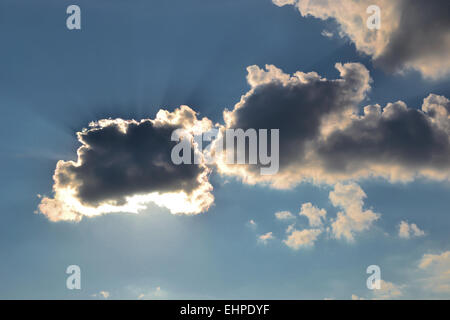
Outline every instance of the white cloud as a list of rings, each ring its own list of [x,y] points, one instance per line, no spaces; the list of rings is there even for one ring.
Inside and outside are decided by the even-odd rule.
[[[247,225],[251,228],[255,228],[257,227],[257,223],[252,219],[248,221]]]
[[[381,215],[370,210],[364,210],[364,199],[366,195],[359,185],[353,182],[350,182],[345,184],[337,183],[329,194],[329,197],[334,207],[344,209],[338,213],[335,219],[326,219],[327,213],[325,209],[320,209],[308,202],[302,205],[299,215],[307,217],[310,225],[314,229],[305,229],[300,231],[295,228],[295,223],[289,225],[285,232],[290,236],[283,242],[288,246],[295,249],[312,246],[322,232],[325,231],[332,234],[335,239],[345,239],[353,242],[355,234],[368,230],[371,226]]]
[[[334,34],[332,32],[325,30],[324,29],[321,33],[321,35],[328,38],[332,38]]]
[[[310,203],[304,203],[301,208],[301,210],[299,214],[304,216],[308,218],[310,226],[315,227],[321,227],[323,224],[323,220],[327,219],[326,218],[327,213],[325,209],[320,209],[314,206]]]
[[[282,241],[289,247],[295,250],[299,250],[301,248],[305,248],[312,247],[320,234],[323,232],[319,229],[305,229],[300,231],[290,227],[287,231],[291,233],[286,237],[288,238]]]
[[[377,289],[371,290],[371,295],[370,293],[369,299],[376,300],[392,300],[397,299],[403,296],[403,294],[402,290],[403,286],[400,286],[388,281],[380,280],[380,289]],[[352,294],[351,299],[354,300],[367,300],[367,298],[358,296],[359,295]]]
[[[153,300],[166,299],[168,298],[168,294],[166,291],[162,290],[160,286],[159,286],[147,293],[143,293],[139,294],[137,298],[140,300]]]
[[[287,211],[278,211],[280,212],[276,212],[275,215],[276,219],[281,220],[287,220],[294,219],[295,217],[291,212]]]
[[[264,244],[267,244],[269,240],[275,239],[274,238],[273,234],[272,232],[268,232],[268,233],[261,235],[258,237],[258,241]]]
[[[419,228],[416,224],[412,223],[413,224],[407,224],[409,223],[405,221],[401,221],[398,227],[400,229],[399,230],[398,234],[400,238],[408,239],[412,237],[420,237],[425,235],[425,232]]]
[[[450,294],[450,251],[447,251],[440,254],[425,254],[422,258],[419,264],[419,268],[426,273],[426,277],[422,280],[424,283],[425,288],[434,292]]]
[[[388,300],[397,299],[403,296],[402,287],[395,284],[391,282],[383,281],[385,280],[380,280],[380,289],[376,289],[372,291],[374,299],[379,300]]]
[[[367,197],[363,190],[355,183],[343,184],[339,183],[335,185],[334,190],[329,195],[330,200],[335,207],[339,207],[343,209],[343,211],[338,212],[337,217],[332,224],[332,231],[334,236],[338,239],[344,238],[349,241],[354,241],[354,233],[364,231],[370,228],[373,222],[378,219],[380,215],[370,210],[363,210],[364,203],[363,199]]]

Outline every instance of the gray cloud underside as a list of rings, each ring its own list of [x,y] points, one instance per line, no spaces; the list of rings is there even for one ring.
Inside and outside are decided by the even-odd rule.
[[[224,117],[229,119],[228,128],[276,128],[280,130],[280,171],[276,176],[266,178],[258,177],[258,166],[246,166],[246,179],[251,182],[268,182],[276,186],[288,187],[305,179],[311,179],[321,182],[328,182],[372,176],[382,176],[394,180],[408,180],[419,174],[438,179],[448,179],[450,166],[449,117],[450,104],[448,98],[431,94],[425,99],[421,109],[408,108],[402,101],[390,103],[383,108],[378,105],[365,106],[361,115],[359,105],[363,103],[370,81],[367,70],[360,64],[346,64],[342,66],[338,64],[342,79],[328,80],[315,75],[299,81],[295,75],[288,79],[284,73],[274,73],[269,65],[266,72],[256,67],[249,69],[249,81],[253,87],[241,100],[232,111],[226,111]],[[260,75],[264,73],[271,80],[252,81],[255,74]],[[228,165],[231,171],[234,166]],[[299,78],[306,77],[302,73]]]
[[[177,143],[170,140],[172,131],[180,127],[172,125],[156,126],[151,121],[146,121],[139,123],[130,123],[125,134],[117,124],[111,124],[100,129],[93,129],[82,132],[78,139],[85,145],[78,150],[80,165],[70,162],[65,162],[57,172],[56,177],[62,188],[67,184],[77,184],[77,197],[84,203],[93,206],[106,201],[112,201],[116,205],[123,205],[126,196],[156,192],[169,192],[184,191],[189,193],[199,186],[198,176],[203,172],[203,168],[196,165],[174,165],[171,160],[171,149]]]

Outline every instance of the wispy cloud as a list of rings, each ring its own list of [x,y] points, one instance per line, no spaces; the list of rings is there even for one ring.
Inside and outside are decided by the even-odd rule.
[[[272,232],[268,232],[268,233],[258,236],[258,242],[262,243],[263,244],[267,244],[270,240],[274,239],[273,233]]]

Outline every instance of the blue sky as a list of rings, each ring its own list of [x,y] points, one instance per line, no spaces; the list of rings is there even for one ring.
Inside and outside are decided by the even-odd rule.
[[[295,250],[286,245],[286,228],[295,221],[297,230],[308,229],[308,219],[297,214],[304,202],[326,210],[328,218],[335,218],[339,209],[331,203],[329,195],[334,185],[305,182],[280,191],[264,184],[249,185],[236,178],[213,172],[210,178],[215,199],[208,211],[197,215],[173,215],[166,209],[152,204],[138,214],[118,213],[83,219],[79,222],[51,222],[42,214],[34,214],[41,200],[37,195],[52,196],[53,176],[57,160],[76,160],[79,143],[75,134],[91,122],[106,118],[153,119],[159,109],[173,110],[185,104],[214,122],[223,123],[222,110],[232,108],[250,88],[246,80],[248,66],[272,64],[289,74],[314,71],[329,79],[340,78],[334,63],[359,62],[367,68],[373,81],[363,105],[403,101],[411,108],[418,110],[429,93],[450,97],[449,76],[428,79],[418,70],[392,74],[374,66],[371,55],[363,54],[348,37],[324,37],[320,32],[339,29],[339,22],[302,16],[292,5],[278,7],[269,0],[239,0],[102,1],[75,1],[82,11],[82,29],[70,31],[65,27],[66,9],[74,1],[3,1],[0,5],[0,105],[2,109],[1,183],[0,266],[0,298],[63,299],[98,299],[102,290],[114,299],[160,298],[177,299],[350,299],[353,295],[366,298],[378,297],[366,285],[366,267],[380,265],[383,280],[395,286],[393,298],[449,298],[449,278],[439,280],[448,286],[437,291],[433,281],[443,275],[439,263],[450,265],[444,258],[449,249],[449,182],[423,178],[393,183],[382,178],[361,179],[356,182],[365,193],[364,210],[372,210],[381,216],[368,229],[356,234],[354,241],[336,239],[326,231],[312,246]],[[82,274],[82,290],[67,290],[65,269],[71,264],[80,265]],[[416,224],[426,235],[406,239],[399,237],[398,225],[402,221]],[[434,269],[418,267],[426,254],[432,254],[438,266]],[[290,211],[296,218],[290,221],[279,221],[274,214],[280,211]],[[264,243],[257,238],[272,231],[273,238]]]

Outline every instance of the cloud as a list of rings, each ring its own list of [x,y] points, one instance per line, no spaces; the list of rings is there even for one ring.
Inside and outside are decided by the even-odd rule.
[[[153,290],[147,293],[142,293],[138,295],[138,300],[154,300],[167,299],[168,297],[168,293],[165,291],[161,289],[162,288],[158,286]]]
[[[295,218],[295,217],[291,212],[287,211],[278,211],[280,212],[276,212],[275,215],[276,219],[281,220],[290,220]]]
[[[224,110],[225,128],[279,129],[280,134],[279,147],[279,158],[280,164],[278,173],[271,175],[260,175],[259,165],[245,165],[227,164],[222,161],[217,162],[218,171],[223,174],[241,178],[243,182],[250,184],[262,183],[277,188],[290,188],[304,181],[327,184],[373,177],[381,177],[393,182],[407,182],[419,177],[424,177],[437,180],[449,180],[450,174],[450,102],[446,97],[431,94],[424,99],[421,109],[410,108],[402,101],[388,103],[385,107],[375,104],[361,107],[370,88],[371,79],[368,70],[359,63],[337,64],[336,65],[341,78],[333,80],[326,79],[313,72],[308,73],[296,72],[292,76],[271,65],[267,65],[265,71],[256,66],[249,66],[247,80],[251,88],[231,110]]]
[[[414,296],[430,298],[434,297],[440,299],[447,299],[450,292],[450,250],[436,254],[424,254],[417,264],[417,267],[411,270],[410,279],[402,284],[396,284],[387,281],[381,280],[381,286],[379,290],[376,289],[371,291],[371,299],[398,299],[404,297],[410,298]],[[365,299],[352,294],[352,299],[356,300],[361,299]]]
[[[92,295],[92,297],[100,297],[104,299],[108,299],[110,297],[110,293],[107,291],[100,291],[97,295],[97,293]]]
[[[397,299],[403,296],[404,295],[403,290],[402,292],[404,286],[400,286],[388,281],[380,280],[380,289],[375,289],[371,291],[371,299],[369,296],[369,299],[376,300],[392,300]],[[354,300],[367,300],[367,298],[361,297],[357,295],[353,294],[352,293],[351,299]]]
[[[402,289],[402,287],[395,284],[391,282],[383,281],[385,280],[380,280],[380,289],[376,289],[371,292],[373,292],[373,296],[375,300],[389,300],[396,299],[400,298],[403,294]]]
[[[450,251],[447,251],[440,254],[425,254],[422,258],[419,263],[419,268],[426,273],[426,277],[421,280],[425,283],[425,288],[434,292],[450,294]]]
[[[301,248],[305,248],[312,247],[320,234],[323,232],[319,229],[306,229],[299,231],[292,227],[287,230],[290,233],[286,239],[282,241],[289,247],[295,250],[299,250]]]
[[[58,161],[54,175],[53,197],[43,197],[39,205],[39,211],[52,221],[70,220],[79,221],[84,217],[90,217],[113,212],[138,212],[146,208],[147,203],[154,203],[175,213],[196,214],[207,210],[213,202],[212,187],[208,180],[209,170],[204,164],[194,165],[175,165],[171,160],[171,149],[177,142],[171,141],[171,133],[178,128],[182,128],[193,134],[208,129],[212,123],[206,118],[199,120],[193,110],[186,106],[182,106],[173,112],[160,110],[155,119],[144,119],[140,121],[117,119],[104,119],[91,123],[88,128],[77,133],[78,140],[81,144],[77,151],[78,160],[74,161]]]
[[[322,122],[333,123],[339,126],[336,121],[344,120],[343,114],[350,112],[364,98],[369,86],[370,76],[364,66],[357,64],[335,64],[341,75],[341,79],[335,80],[328,80],[313,72],[308,73],[298,72],[291,76],[272,65],[267,65],[265,71],[256,66],[249,66],[247,80],[252,88],[241,99],[231,111],[225,109],[224,114],[225,125],[226,129],[240,128],[244,130],[251,129],[280,129],[279,149],[280,171],[274,175],[260,175],[259,165],[232,165],[217,161],[219,171],[224,174],[239,176],[247,183],[268,183],[277,188],[288,188],[305,178],[310,178],[315,174],[313,166],[316,159],[312,159],[309,150],[313,142],[323,129]]]
[[[268,232],[268,233],[261,235],[258,237],[258,241],[264,244],[267,244],[269,240],[275,239],[274,238],[273,234],[272,232]]]
[[[356,183],[343,184],[339,183],[335,185],[334,190],[329,195],[330,200],[335,207],[339,207],[343,209],[343,211],[338,212],[337,217],[331,225],[333,235],[338,239],[344,238],[349,241],[354,241],[354,233],[364,231],[370,228],[373,222],[378,219],[380,215],[370,210],[363,210],[364,203],[363,200],[366,196],[365,192]]]
[[[337,183],[329,194],[329,198],[333,206],[342,210],[338,212],[336,218],[327,219],[327,213],[325,209],[319,209],[309,202],[302,205],[299,215],[308,217],[309,225],[314,229],[305,229],[299,232],[295,227],[295,223],[290,225],[286,230],[288,237],[283,243],[296,250],[302,247],[307,247],[312,246],[320,234],[324,231],[331,233],[332,238],[341,239],[345,239],[348,241],[354,241],[354,236],[358,233],[368,230],[375,221],[379,219],[380,214],[375,213],[371,210],[364,210],[364,199],[366,195],[359,185],[353,182],[344,183]]]
[[[326,213],[327,213],[325,209],[320,209],[314,206],[310,203],[304,203],[301,208],[301,210],[299,214],[307,217],[309,221],[310,226],[315,227],[321,227],[323,223],[323,220],[327,219],[326,218]]]
[[[437,78],[450,74],[450,60],[447,53],[450,52],[450,20],[447,15],[450,10],[450,2],[446,0],[425,1],[421,0],[362,0],[358,1],[350,0],[337,1],[331,0],[316,1],[310,0],[271,0],[278,6],[295,5],[303,17],[311,16],[323,20],[334,19],[338,26],[340,36],[350,39],[355,45],[357,50],[372,57],[375,64],[391,72],[397,72],[409,69],[416,69],[426,77]],[[381,26],[379,30],[367,28],[366,22],[370,15],[366,10],[371,5],[376,5],[380,8],[381,20]]]
[[[257,227],[257,223],[252,219],[250,220],[246,223],[247,226],[252,229],[256,229]]]
[[[332,38],[334,35],[332,32],[325,30],[324,29],[321,33],[321,35],[328,38]]]
[[[377,104],[364,107],[362,115],[359,110],[370,88],[371,79],[368,70],[360,63],[336,63],[340,75],[339,79],[326,79],[313,72],[306,73],[298,71],[292,76],[271,65],[267,65],[265,71],[256,66],[249,66],[247,80],[251,88],[231,110],[224,110],[225,125],[220,128],[259,129],[279,129],[280,135],[279,155],[280,165],[278,173],[271,175],[260,175],[260,164],[226,164],[220,156],[214,165],[222,175],[237,177],[247,184],[261,183],[276,188],[290,188],[304,181],[332,184],[372,177],[382,177],[392,181],[410,181],[420,176],[438,180],[450,180],[450,101],[445,97],[432,94],[425,98],[421,110],[409,108],[401,101],[389,103],[383,108]],[[196,165],[174,165],[170,158],[175,141],[170,140],[173,129],[182,128],[193,135],[212,129],[212,123],[208,118],[198,119],[194,111],[185,105],[172,112],[160,110],[155,119],[132,120],[104,119],[95,122],[76,134],[80,143],[76,161],[58,160],[54,175],[53,196],[42,196],[38,209],[52,221],[70,220],[79,222],[82,218],[117,212],[139,212],[152,203],[168,209],[173,213],[197,214],[206,211],[213,203],[214,199],[208,177],[212,169],[203,162]],[[350,215],[342,215],[337,223],[351,224]],[[200,152],[195,141],[189,141],[197,156]]]
[[[400,238],[408,239],[412,237],[420,237],[425,235],[425,232],[419,228],[416,224],[412,223],[413,224],[409,224],[405,221],[401,221],[398,227],[399,227],[399,232],[398,234]]]

